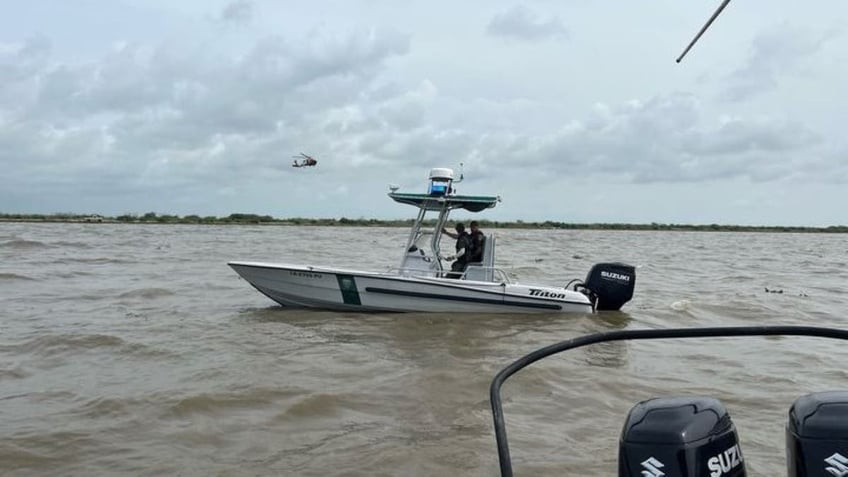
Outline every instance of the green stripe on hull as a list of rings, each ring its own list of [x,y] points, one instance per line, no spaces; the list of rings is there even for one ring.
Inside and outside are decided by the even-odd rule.
[[[360,298],[355,280],[352,275],[347,275],[337,274],[336,276],[338,281],[344,304],[349,305],[361,305]]]

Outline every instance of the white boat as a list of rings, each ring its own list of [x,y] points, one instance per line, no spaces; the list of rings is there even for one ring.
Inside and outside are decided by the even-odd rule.
[[[259,291],[281,305],[288,307],[377,312],[450,312],[501,313],[556,312],[590,312],[596,310],[617,310],[632,298],[635,281],[635,267],[620,263],[595,264],[584,282],[573,280],[570,287],[516,283],[502,270],[495,267],[496,236],[489,234],[483,242],[482,262],[469,264],[460,277],[450,277],[440,249],[442,231],[452,211],[459,209],[477,213],[495,207],[500,200],[499,196],[474,196],[456,195],[455,190],[454,172],[446,168],[431,169],[428,193],[400,193],[394,186],[388,196],[397,202],[416,207],[419,212],[412,226],[399,266],[385,271],[362,271],[319,266],[258,262],[232,261],[227,264]]]

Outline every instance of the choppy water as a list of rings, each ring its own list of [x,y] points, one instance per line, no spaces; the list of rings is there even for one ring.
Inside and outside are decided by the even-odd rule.
[[[593,315],[494,315],[360,314],[284,310],[262,296],[225,265],[231,259],[294,262],[381,270],[397,263],[406,234],[404,229],[92,224],[3,224],[0,231],[0,474],[15,475],[497,475],[498,467],[488,397],[490,380],[504,365],[536,348],[585,333],[612,329],[767,324],[847,325],[848,239],[844,235],[499,230],[499,263],[521,281],[559,284],[584,275],[594,261],[622,260],[639,266],[635,299],[622,312]],[[789,405],[802,393],[848,388],[845,346],[815,338],[746,338],[604,344],[551,358],[520,372],[505,385],[505,411],[516,475],[615,475],[619,432],[628,409],[639,400],[670,394],[705,393],[723,400],[737,424],[750,475],[785,475],[783,427]]]

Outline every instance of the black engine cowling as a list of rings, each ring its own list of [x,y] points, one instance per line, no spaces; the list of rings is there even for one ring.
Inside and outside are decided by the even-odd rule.
[[[722,403],[713,397],[693,397],[666,397],[653,399],[639,403],[631,409],[622,432],[619,450],[619,477],[653,477],[670,476],[705,477],[743,477],[747,475],[735,427]]]
[[[593,302],[596,310],[618,310],[632,298],[635,285],[635,267],[622,263],[600,263],[594,265],[590,270],[585,281],[584,286],[590,298]]]
[[[828,477],[848,475],[848,391],[832,391],[809,394],[797,399],[790,409],[786,432],[788,477]]]

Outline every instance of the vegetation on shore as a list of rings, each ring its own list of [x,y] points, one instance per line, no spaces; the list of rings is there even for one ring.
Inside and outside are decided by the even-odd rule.
[[[383,220],[378,219],[320,218],[288,218],[280,219],[265,215],[237,213],[224,217],[191,215],[181,216],[149,212],[142,215],[126,214],[113,217],[65,213],[49,214],[0,214],[0,221],[13,222],[59,222],[104,223],[174,224],[251,225],[343,226],[408,227],[413,223],[413,219]],[[708,224],[704,225],[651,223],[647,224],[605,223],[571,223],[551,221],[536,222],[479,220],[481,227],[492,228],[590,230],[696,231],[766,232],[821,233],[848,233],[848,226],[843,225],[824,227],[731,225]]]

